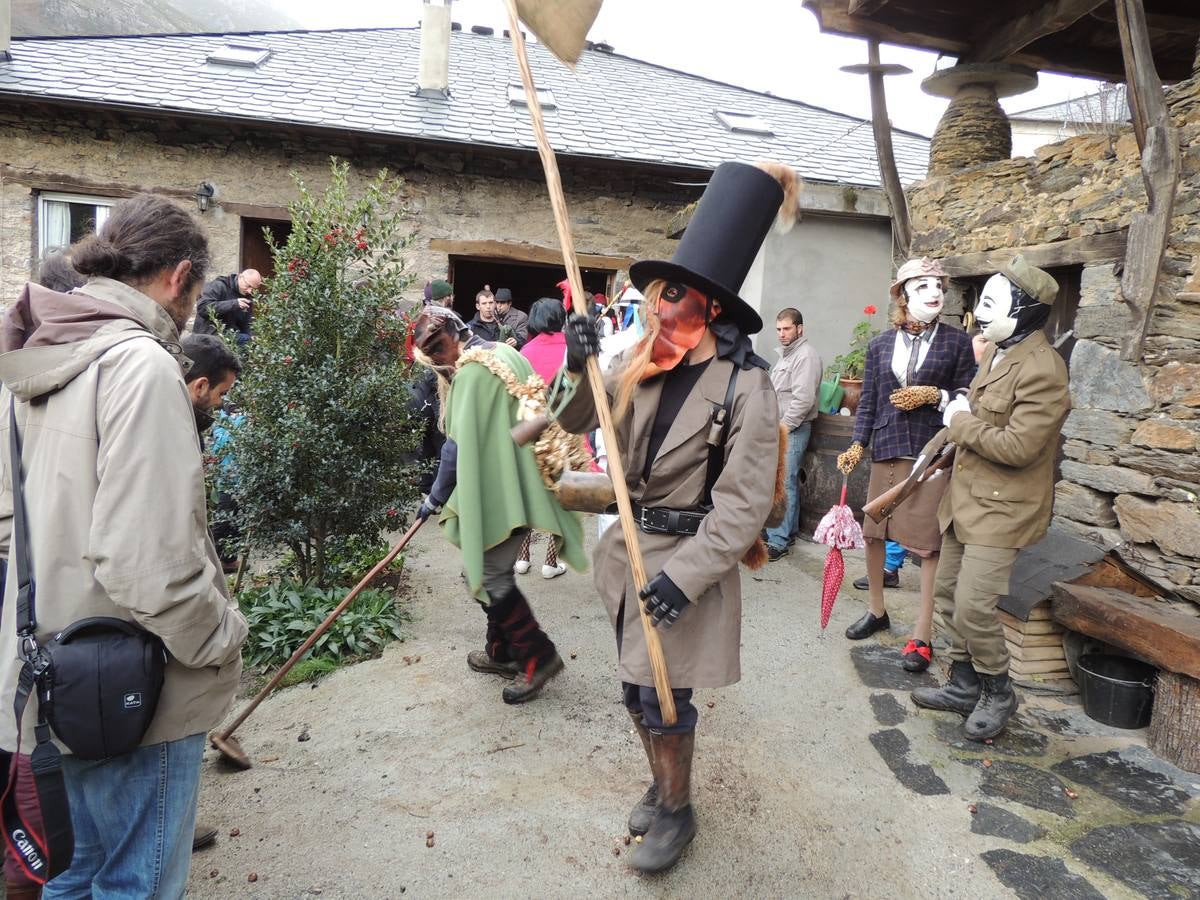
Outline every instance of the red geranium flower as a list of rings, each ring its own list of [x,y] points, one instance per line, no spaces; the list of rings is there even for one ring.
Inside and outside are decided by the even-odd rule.
[[[877,313],[877,308],[873,305],[867,305],[864,309],[864,313],[867,315],[873,315]]]

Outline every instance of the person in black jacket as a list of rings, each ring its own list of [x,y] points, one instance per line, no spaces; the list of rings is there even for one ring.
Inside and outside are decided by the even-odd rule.
[[[505,339],[501,337],[501,325],[496,313],[496,301],[494,295],[488,290],[482,290],[476,296],[476,302],[477,314],[467,324],[473,333],[484,341],[495,342],[500,342]],[[511,345],[515,341],[505,340]]]
[[[247,269],[242,272],[216,278],[205,287],[198,301],[193,329],[195,334],[217,334],[216,323],[234,332],[239,346],[250,340],[252,313],[252,296],[260,288],[263,278],[256,269]]]

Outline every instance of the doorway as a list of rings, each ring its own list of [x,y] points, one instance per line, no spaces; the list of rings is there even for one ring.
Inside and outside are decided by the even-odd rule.
[[[291,220],[278,220],[241,217],[240,270],[257,269],[265,279],[274,275],[274,261],[264,232],[269,232],[272,240],[276,246],[284,244],[290,235],[292,228]]]
[[[557,284],[566,278],[565,268],[560,265],[520,262],[503,259],[450,255],[448,279],[454,287],[456,312],[468,321],[475,316],[475,295],[486,286],[493,291],[503,287],[511,290],[514,300],[514,307],[527,313],[534,302],[543,297],[561,300],[562,294]],[[616,270],[592,268],[582,268],[581,273],[585,290],[590,294],[599,293],[608,294]]]

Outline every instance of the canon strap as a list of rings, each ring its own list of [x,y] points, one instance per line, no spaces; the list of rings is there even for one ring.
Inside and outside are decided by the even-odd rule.
[[[10,406],[10,461],[12,472],[13,513],[13,535],[10,558],[15,557],[19,585],[16,621],[19,651],[23,664],[19,674],[13,709],[16,721],[17,741],[16,752],[0,751],[0,763],[7,767],[6,785],[0,803],[4,826],[4,838],[8,848],[30,879],[42,884],[69,868],[72,859],[74,846],[68,797],[62,772],[61,753],[53,740],[39,701],[35,728],[36,746],[30,758],[30,766],[42,821],[41,829],[31,826],[17,800],[19,780],[23,775],[16,762],[20,750],[23,716],[30,696],[36,691],[43,697],[46,663],[35,637],[36,627],[35,590],[23,490],[21,444],[17,423],[14,398]],[[3,589],[0,585],[0,604]]]

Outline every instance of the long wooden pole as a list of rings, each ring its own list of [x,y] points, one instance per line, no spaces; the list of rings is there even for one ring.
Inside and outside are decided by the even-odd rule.
[[[547,136],[514,0],[505,0],[510,22],[510,33],[545,174],[565,267],[570,285],[575,313],[587,315],[587,302],[569,224],[566,201],[555,154]],[[638,540],[638,531],[626,482],[618,441],[598,360],[593,356],[587,360],[587,373],[601,430],[607,447],[609,472],[616,496],[619,515],[636,590],[640,592],[648,582]],[[677,716],[668,676],[667,665],[659,637],[639,598],[632,600],[639,613],[664,723],[670,726],[676,722]]]
[[[892,126],[887,112],[883,73],[877,70],[868,73],[868,80],[872,113],[872,124],[879,167],[887,198],[891,207],[895,237],[902,255],[907,256],[910,251],[912,236],[907,202],[897,170],[892,141]],[[868,41],[868,61],[870,66],[877,68],[880,64],[879,41],[871,37]]]

